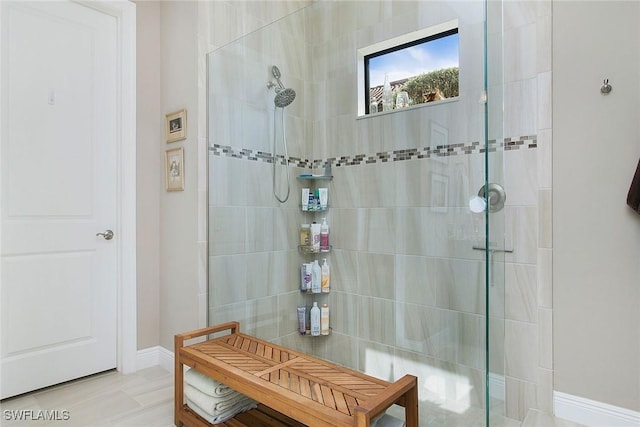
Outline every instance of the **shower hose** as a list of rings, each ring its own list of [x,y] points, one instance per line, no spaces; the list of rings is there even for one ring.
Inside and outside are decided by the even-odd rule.
[[[284,203],[288,200],[290,193],[290,172],[287,164],[288,160],[287,144],[286,139],[286,133],[284,123],[284,107],[275,107],[274,111],[273,142],[273,171],[272,175],[273,193],[275,197],[280,203]],[[276,147],[277,143],[276,134],[276,117],[278,108],[281,110],[281,121],[283,145],[283,152],[286,170],[287,188],[285,198],[280,198],[276,190],[276,166],[277,162]]]

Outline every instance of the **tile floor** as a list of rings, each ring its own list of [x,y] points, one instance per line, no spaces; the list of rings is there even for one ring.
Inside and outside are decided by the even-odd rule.
[[[115,371],[107,372],[2,401],[0,405],[2,416],[0,423],[1,427],[105,427],[109,426],[164,427],[173,426],[173,376],[162,367],[153,367],[128,375],[123,375]],[[65,421],[45,421],[41,420],[25,421],[7,420],[7,411],[18,411],[31,409],[36,417],[38,410],[61,411],[68,411],[69,419]]]
[[[161,367],[153,367],[128,375],[123,375],[115,371],[111,371],[9,399],[0,402],[0,426],[6,427],[173,427],[173,375]],[[467,409],[460,414],[442,409],[433,405],[429,406],[421,406],[421,427],[484,427],[484,415],[482,410]],[[491,427],[581,427],[579,425],[558,419],[538,411],[530,411],[523,423],[501,417],[499,407],[490,418]],[[39,410],[56,411],[60,419],[68,413],[68,420],[47,421],[43,420],[19,420],[11,419],[13,415],[37,416]],[[389,412],[393,415],[402,416],[401,408],[392,408]]]

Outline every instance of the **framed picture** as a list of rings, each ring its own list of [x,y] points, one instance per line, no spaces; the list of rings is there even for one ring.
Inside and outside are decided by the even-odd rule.
[[[165,130],[167,144],[168,143],[181,140],[186,139],[186,129],[187,125],[186,118],[186,109],[180,110],[166,115],[165,124]]]
[[[165,175],[166,191],[180,191],[184,190],[184,164],[183,147],[172,149],[165,151]]]

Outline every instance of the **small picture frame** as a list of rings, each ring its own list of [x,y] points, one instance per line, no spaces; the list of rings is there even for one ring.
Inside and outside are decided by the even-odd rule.
[[[165,151],[165,182],[167,191],[184,191],[184,162],[183,147],[178,147],[180,148],[170,149]]]
[[[166,142],[169,143],[177,141],[186,139],[186,130],[187,126],[186,117],[186,111],[187,110],[183,109],[178,111],[166,114],[165,119],[165,128]]]

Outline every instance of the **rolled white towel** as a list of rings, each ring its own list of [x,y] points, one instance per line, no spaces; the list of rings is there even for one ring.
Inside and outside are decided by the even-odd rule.
[[[196,388],[205,394],[216,397],[224,397],[236,393],[236,391],[225,385],[209,377],[194,369],[189,369],[184,376],[184,382]]]
[[[188,398],[186,400],[187,405],[195,412],[203,418],[212,424],[221,423],[233,417],[237,414],[257,407],[257,404],[253,401],[249,399],[247,401],[243,401],[237,404],[233,407],[225,411],[214,416],[214,415],[208,413]]]
[[[184,389],[185,397],[189,399],[206,412],[213,416],[215,416],[235,406],[239,403],[250,401],[250,399],[243,395],[237,392],[231,395],[221,398],[210,396],[203,393],[194,387],[187,384]]]

